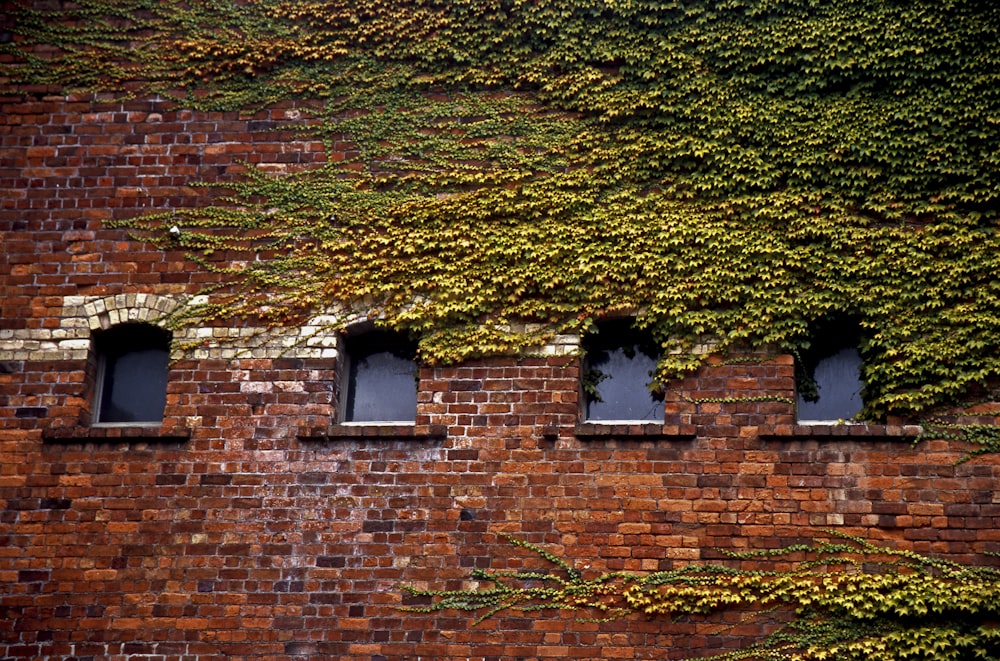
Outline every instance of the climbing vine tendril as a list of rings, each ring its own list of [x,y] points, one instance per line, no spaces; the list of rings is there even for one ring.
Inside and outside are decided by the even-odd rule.
[[[722,635],[732,627],[715,618],[727,612],[739,613],[742,624],[759,623],[770,632],[748,647],[708,658],[720,661],[763,659],[778,661],[820,661],[827,659],[866,661],[988,659],[1000,658],[1000,572],[996,568],[968,566],[911,552],[880,547],[859,538],[829,531],[829,538],[773,550],[726,554],[732,562],[686,564],[674,569],[641,575],[618,572],[588,578],[539,546],[512,537],[507,540],[556,567],[513,571],[474,570],[473,577],[479,584],[468,589],[444,591],[403,587],[411,601],[428,600],[430,605],[407,605],[404,609],[428,614],[456,610],[477,613],[477,622],[509,612],[540,616],[548,610],[571,611],[586,621],[614,619],[638,614],[694,624],[718,622],[717,632]],[[739,568],[746,561],[762,566],[770,562],[790,567],[772,570]]]

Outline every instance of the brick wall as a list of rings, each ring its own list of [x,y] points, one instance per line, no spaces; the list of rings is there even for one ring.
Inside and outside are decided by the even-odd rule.
[[[787,355],[714,363],[667,389],[664,425],[580,425],[579,361],[568,337],[539,358],[485,360],[454,367],[421,369],[417,425],[364,428],[336,425],[338,358],[335,341],[281,356],[266,344],[242,358],[212,339],[241,335],[241,329],[205,329],[206,348],[178,358],[170,373],[165,423],[152,430],[89,427],[93,382],[88,354],[91,332],[121,315],[153,320],[205,278],[177,254],[152,250],[101,223],[146,209],[202,204],[215,190],[189,187],[190,182],[238,177],[244,160],[275,170],[316,166],[327,158],[321,146],[272,129],[302,120],[293,105],[272,108],[252,117],[178,110],[163,102],[9,97],[0,106],[0,253],[0,658],[156,659],[668,659],[731,648],[757,632],[747,625],[716,636],[714,627],[635,619],[606,623],[577,622],[570,615],[504,616],[473,627],[467,614],[418,615],[399,611],[400,584],[451,589],[466,586],[471,569],[540,566],[539,560],[499,538],[502,532],[542,545],[585,572],[658,570],[721,557],[718,549],[772,548],[807,541],[824,529],[835,529],[906,548],[984,564],[983,552],[1000,552],[1000,461],[989,455],[956,465],[965,448],[943,441],[910,442],[917,429],[905,425],[806,427],[795,425],[793,364]],[[996,421],[997,407],[985,404],[977,421]]]

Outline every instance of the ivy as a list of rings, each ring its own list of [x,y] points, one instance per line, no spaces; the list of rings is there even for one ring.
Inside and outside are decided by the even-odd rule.
[[[454,610],[478,613],[476,624],[506,611],[529,614],[552,610],[577,612],[585,622],[618,618],[639,614],[693,624],[720,622],[719,635],[729,629],[721,624],[727,613],[738,613],[743,623],[758,622],[771,631],[746,648],[702,659],[726,660],[759,659],[786,661],[926,659],[936,661],[973,658],[1000,659],[1000,572],[996,568],[968,566],[911,552],[878,546],[857,537],[829,531],[830,538],[773,550],[725,553],[733,563],[696,563],[644,575],[616,572],[588,578],[541,547],[508,537],[509,541],[556,566],[556,571],[529,569],[513,571],[474,570],[473,578],[481,583],[468,589],[449,591],[403,588],[411,598],[430,600],[429,605],[402,607],[412,612],[431,613]],[[742,569],[747,562],[761,566],[771,562],[789,569]]]
[[[88,0],[57,9],[14,9],[14,40],[0,46],[5,84],[166,96],[193,108],[251,110],[284,99],[321,99],[324,104],[304,123],[288,127],[328,144],[330,164],[309,172],[272,176],[252,169],[216,207],[168,210],[118,223],[160,247],[181,247],[222,279],[207,303],[178,313],[176,325],[262,316],[273,326],[295,324],[332,309],[362,312],[421,336],[420,353],[427,362],[453,362],[501,352],[526,352],[555,333],[584,331],[603,316],[636,312],[663,348],[659,382],[692,371],[706,356],[695,349],[709,340],[720,353],[767,345],[789,352],[805,351],[815,323],[837,315],[858,319],[864,342],[865,418],[924,415],[973,397],[993,396],[1000,373],[1000,237],[1000,7],[986,2],[761,0],[666,2],[650,0],[265,0],[169,3],[153,0]],[[178,243],[165,232],[174,224],[184,229]]]
[[[725,404],[740,403],[750,403],[773,402],[783,403],[793,405],[794,401],[791,398],[779,396],[768,396],[749,396],[707,397],[695,398],[685,397],[685,401],[696,404],[713,403]]]
[[[1000,427],[993,425],[947,423],[939,420],[932,420],[923,424],[923,432],[914,439],[914,444],[930,439],[950,440],[967,444],[972,447],[956,463],[964,463],[980,455],[1000,452]]]

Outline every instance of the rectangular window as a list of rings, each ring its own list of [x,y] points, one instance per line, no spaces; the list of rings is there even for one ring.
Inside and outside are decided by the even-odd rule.
[[[95,336],[95,347],[97,355],[97,384],[94,409],[96,423],[158,423],[162,421],[165,406],[171,333],[152,324],[127,323],[118,325]]]
[[[343,411],[345,422],[363,423],[384,422],[413,422],[416,416],[418,368],[415,358],[416,346],[400,334],[383,331],[372,331],[346,339],[346,382],[343,390],[345,400]]]
[[[662,397],[651,388],[660,354],[660,348],[650,333],[635,328],[631,320],[619,320],[599,325],[598,330],[584,339],[585,356],[583,377],[586,400],[586,419],[590,421],[663,421],[664,413]]]
[[[860,333],[856,323],[848,320],[836,320],[818,327],[813,333],[809,349],[801,353],[801,362],[797,365],[798,377],[797,417],[800,422],[827,423],[854,419],[863,409],[862,393],[864,386],[861,373],[862,359],[859,349]]]

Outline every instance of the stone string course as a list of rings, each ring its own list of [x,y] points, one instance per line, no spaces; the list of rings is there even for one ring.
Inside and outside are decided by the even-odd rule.
[[[288,334],[262,338],[255,328],[205,327],[176,338],[198,346],[173,356],[165,417],[161,427],[95,429],[88,424],[93,385],[87,362],[93,330],[126,320],[157,322],[213,280],[174,251],[155,251],[102,223],[148,210],[204,204],[217,192],[191,183],[239,178],[247,161],[276,172],[319,166],[328,158],[322,146],[288,132],[304,115],[291,103],[248,116],[180,110],[158,99],[118,102],[84,97],[7,97],[0,99],[0,614],[0,658],[171,661],[241,659],[475,660],[544,659],[674,659],[736,648],[761,631],[734,618],[731,628],[635,618],[612,622],[581,622],[566,614],[505,615],[475,627],[466,613],[424,615],[400,611],[400,584],[447,589],[467,588],[471,570],[545,567],[543,562],[502,540],[501,533],[542,545],[589,576],[608,571],[646,572],[723,559],[720,549],[768,549],[809,541],[830,528],[901,548],[994,566],[1000,542],[1000,460],[992,454],[956,464],[968,448],[946,440],[911,441],[920,429],[901,419],[886,425],[796,426],[792,357],[774,354],[743,363],[717,360],[667,388],[663,425],[593,425],[581,420],[580,360],[576,338],[562,338],[531,356],[420,368],[417,424],[357,432],[337,420],[340,377],[336,337]],[[982,403],[974,420],[996,423],[1000,405]],[[350,143],[335,141],[331,154],[351,152]]]
[[[86,360],[91,350],[93,331],[105,330],[117,324],[136,322],[161,324],[169,314],[183,304],[196,304],[205,297],[200,295],[177,298],[144,293],[94,297],[70,296],[64,298],[57,328],[15,329],[0,329],[0,361]],[[186,357],[201,359],[232,359],[240,357],[269,358],[291,357],[337,359],[341,336],[333,329],[340,325],[336,314],[319,315],[299,328],[270,330],[260,327],[227,328],[218,326],[186,328],[174,333],[174,348],[172,359],[177,360]],[[542,355],[568,355],[578,351],[580,339],[575,336],[562,335],[533,352]]]

